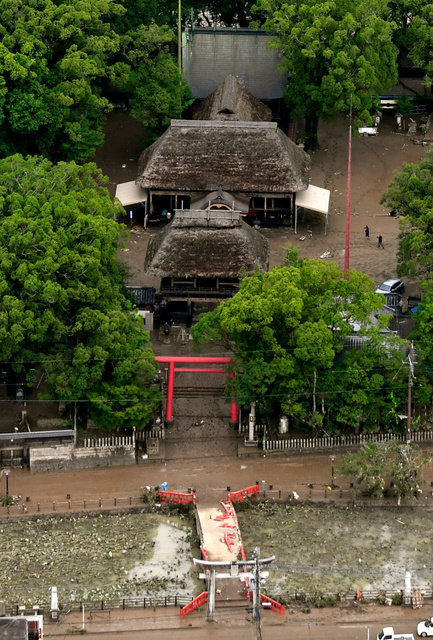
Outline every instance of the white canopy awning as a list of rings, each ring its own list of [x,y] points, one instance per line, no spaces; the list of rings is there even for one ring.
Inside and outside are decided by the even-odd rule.
[[[299,207],[303,207],[310,210],[326,214],[328,214],[329,209],[330,191],[310,184],[307,189],[296,193],[296,205]]]
[[[135,181],[131,181],[129,182],[121,183],[116,186],[116,190],[115,197],[120,201],[123,206],[127,206],[145,201],[147,198],[148,190],[141,187],[142,186],[137,185]]]

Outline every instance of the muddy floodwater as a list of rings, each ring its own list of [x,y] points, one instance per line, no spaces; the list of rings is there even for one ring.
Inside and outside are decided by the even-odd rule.
[[[376,591],[385,590],[397,593],[404,588],[405,571],[410,571],[414,588],[431,588],[433,579],[431,559],[433,551],[432,527],[433,515],[430,510],[406,507],[362,508],[319,507],[300,505],[286,507],[268,503],[242,510],[237,514],[247,555],[259,545],[262,557],[276,556],[276,561],[269,568],[270,575],[266,582],[266,591],[270,594],[279,595],[292,594],[302,589],[307,592],[350,593],[358,589]]]
[[[157,514],[143,513],[89,517],[63,518],[12,523],[0,525],[0,599],[10,604],[37,604],[49,602],[51,586],[57,586],[60,605],[65,606],[72,601],[163,595],[191,595],[196,589],[192,557],[199,554],[195,540],[195,531],[187,518]]]

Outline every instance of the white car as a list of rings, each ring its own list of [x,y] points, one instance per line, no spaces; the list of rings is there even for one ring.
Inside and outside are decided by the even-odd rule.
[[[420,622],[417,626],[417,634],[422,637],[433,636],[433,617],[432,617],[428,619],[428,620]]]
[[[404,284],[401,280],[397,279],[389,279],[384,282],[376,289],[375,293],[385,294],[389,294],[396,293],[400,294],[404,292]]]

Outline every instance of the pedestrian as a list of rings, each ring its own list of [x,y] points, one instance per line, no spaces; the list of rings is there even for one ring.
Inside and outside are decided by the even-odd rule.
[[[378,248],[384,248],[382,235],[378,235],[380,236],[377,236],[378,242]]]
[[[369,239],[369,235],[370,231],[368,226],[365,226],[365,236],[368,240]]]

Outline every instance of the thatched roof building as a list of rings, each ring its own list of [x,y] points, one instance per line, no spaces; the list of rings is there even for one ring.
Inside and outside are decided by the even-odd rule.
[[[168,277],[192,279],[197,278],[220,278],[238,280],[241,271],[252,272],[257,269],[263,272],[267,271],[269,260],[269,242],[260,232],[243,222],[238,211],[177,211],[173,221],[158,234],[151,237],[147,251],[144,268],[147,273],[164,278]]]
[[[234,76],[229,75],[212,93],[195,108],[193,116],[194,120],[252,121],[256,122],[263,121],[272,121],[272,111],[252,94],[242,86]]]
[[[297,146],[273,122],[241,122],[172,120],[170,128],[152,145],[143,151],[139,160],[137,184],[144,188],[153,189],[176,190],[184,192],[211,192],[221,187],[226,191],[274,194],[289,194],[308,188],[309,156]]]

